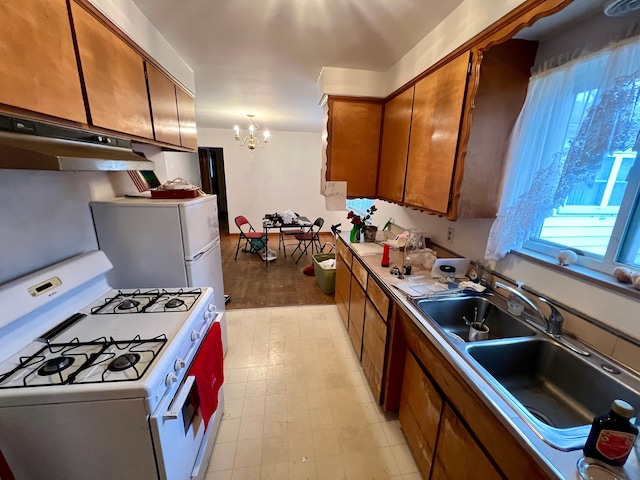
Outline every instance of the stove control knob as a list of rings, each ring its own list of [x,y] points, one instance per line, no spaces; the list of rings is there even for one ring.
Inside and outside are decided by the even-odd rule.
[[[165,381],[165,383],[166,387],[170,387],[177,382],[178,378],[177,377],[174,373],[170,373],[166,376]]]
[[[180,359],[176,359],[175,363],[174,364],[174,369],[175,371],[179,371],[183,369],[185,366],[186,365],[184,360]]]
[[[191,339],[193,342],[197,341],[200,337],[201,336],[200,332],[196,331],[193,331],[191,334]]]
[[[207,309],[209,312],[213,312],[215,309],[215,305],[211,304],[209,304]]]
[[[208,311],[204,314],[205,321],[206,320],[210,320],[215,315],[212,312]]]

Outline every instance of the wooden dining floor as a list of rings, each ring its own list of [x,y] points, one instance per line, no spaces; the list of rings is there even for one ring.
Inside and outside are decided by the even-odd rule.
[[[295,239],[286,239],[293,244],[287,246],[287,257],[285,258],[283,250],[278,250],[278,234],[269,234],[269,248],[277,252],[277,259],[270,262],[267,268],[258,255],[239,251],[236,261],[234,258],[238,241],[238,234],[221,235],[221,248],[225,293],[232,296],[226,310],[251,308],[334,304],[334,294],[326,295],[317,284],[315,277],[303,275],[303,269],[312,264],[311,247],[308,254],[303,256],[297,264],[290,254],[295,248]],[[335,242],[332,233],[321,233],[321,244]],[[329,246],[325,246],[324,253],[329,252]]]

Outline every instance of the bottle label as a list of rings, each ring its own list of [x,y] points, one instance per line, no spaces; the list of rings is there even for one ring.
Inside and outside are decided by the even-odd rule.
[[[600,433],[596,442],[596,449],[607,458],[613,460],[622,458],[628,455],[636,439],[636,435],[629,433],[621,432],[613,430],[602,430]]]

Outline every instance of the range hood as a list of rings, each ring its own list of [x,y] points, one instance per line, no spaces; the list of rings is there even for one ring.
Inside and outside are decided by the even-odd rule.
[[[153,162],[134,152],[131,147],[131,142],[120,138],[97,134],[90,132],[10,117],[0,116],[0,169],[58,170],[56,171],[94,171],[153,170],[155,166]]]

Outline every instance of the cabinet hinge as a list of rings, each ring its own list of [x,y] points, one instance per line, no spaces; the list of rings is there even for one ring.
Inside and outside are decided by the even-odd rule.
[[[470,75],[472,71],[472,61],[470,60],[468,64],[468,67],[467,74]]]

